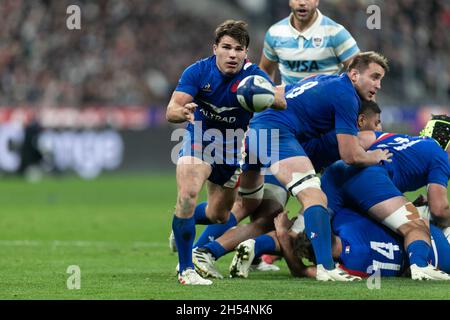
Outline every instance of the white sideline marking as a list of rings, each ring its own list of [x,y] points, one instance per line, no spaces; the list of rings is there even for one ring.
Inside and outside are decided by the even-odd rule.
[[[46,246],[59,247],[107,247],[128,246],[136,248],[149,248],[164,247],[168,244],[161,242],[147,242],[143,241],[129,242],[105,241],[96,241],[74,240],[50,240],[46,241],[36,240],[0,240],[0,246],[8,247],[21,247],[19,246],[28,247]]]

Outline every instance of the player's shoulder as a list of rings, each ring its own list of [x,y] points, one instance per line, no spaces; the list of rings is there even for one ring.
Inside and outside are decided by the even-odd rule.
[[[193,66],[197,67],[201,69],[203,68],[207,68],[211,66],[211,65],[215,65],[215,56],[213,55],[208,57],[200,59],[193,63],[192,66]]]
[[[322,19],[320,24],[323,26],[330,26],[340,28],[344,28],[344,26],[335,21],[329,17],[325,15],[322,15]]]
[[[346,73],[344,73],[337,75],[329,75],[323,78],[324,81],[326,81],[328,87],[327,90],[334,93],[340,97],[339,100],[345,100],[346,104],[350,100],[351,100],[359,105],[359,99],[355,88],[350,79]]]
[[[289,16],[271,25],[267,31],[267,34],[272,37],[274,37],[284,35],[289,35],[290,26],[289,23],[290,16]]]
[[[331,37],[344,36],[344,37],[348,36],[348,32],[346,28],[341,24],[328,17],[324,15],[323,14],[322,19],[320,24],[320,28],[325,32],[327,36]],[[345,29],[344,33],[341,32]]]
[[[185,69],[185,73],[193,76],[196,78],[200,78],[211,72],[215,65],[215,56],[208,56],[210,57],[203,58],[198,60],[194,62]]]

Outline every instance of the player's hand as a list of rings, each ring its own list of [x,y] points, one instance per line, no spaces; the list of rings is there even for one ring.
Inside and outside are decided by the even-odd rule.
[[[195,103],[191,102],[184,105],[182,111],[186,121],[188,121],[193,124],[194,124],[194,112],[198,105]]]
[[[287,107],[287,103],[284,94],[284,86],[279,86],[275,87],[275,98],[274,102],[271,107],[272,109],[277,110],[285,110]]]
[[[288,217],[288,213],[287,211],[283,211],[276,217],[274,219],[274,223],[277,234],[283,233],[287,233],[292,223],[289,219]]]
[[[367,152],[372,154],[373,155],[375,159],[375,163],[379,163],[382,161],[392,162],[392,159],[389,159],[394,155],[388,151],[390,150],[384,149],[385,150],[380,149],[376,149],[376,150],[367,151]]]

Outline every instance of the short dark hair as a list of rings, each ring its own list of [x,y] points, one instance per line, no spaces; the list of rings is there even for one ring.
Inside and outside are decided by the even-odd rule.
[[[219,43],[223,36],[229,36],[239,42],[243,46],[248,48],[250,41],[249,34],[247,28],[247,23],[241,20],[237,21],[233,20],[226,20],[217,27],[215,31],[215,42],[216,46]]]
[[[348,68],[348,71],[355,69],[362,73],[363,72],[367,69],[370,63],[375,63],[379,65],[387,72],[389,71],[388,59],[381,54],[373,51],[369,51],[367,52],[362,52],[356,55],[353,59]]]
[[[370,101],[362,100],[361,106],[360,106],[358,115],[365,114],[380,114],[381,112],[381,110],[378,104],[374,101]]]
[[[311,263],[316,264],[316,261],[314,252],[311,241],[309,240],[304,232],[300,232],[294,240],[294,255],[299,259],[306,259],[310,261]]]
[[[432,115],[432,117],[427,123],[424,129],[420,133],[421,136],[427,136],[432,138],[436,140],[443,149],[445,150],[449,144],[450,140],[450,117],[444,114],[442,115]]]

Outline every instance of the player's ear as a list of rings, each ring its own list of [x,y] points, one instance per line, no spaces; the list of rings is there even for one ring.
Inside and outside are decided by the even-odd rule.
[[[216,54],[217,46],[216,44],[213,44],[213,50],[214,56]]]
[[[360,114],[358,117],[358,126],[359,128],[363,127],[365,116],[364,114]]]
[[[354,68],[350,70],[349,69],[348,75],[351,81],[354,83],[358,82],[360,74],[358,70]]]

